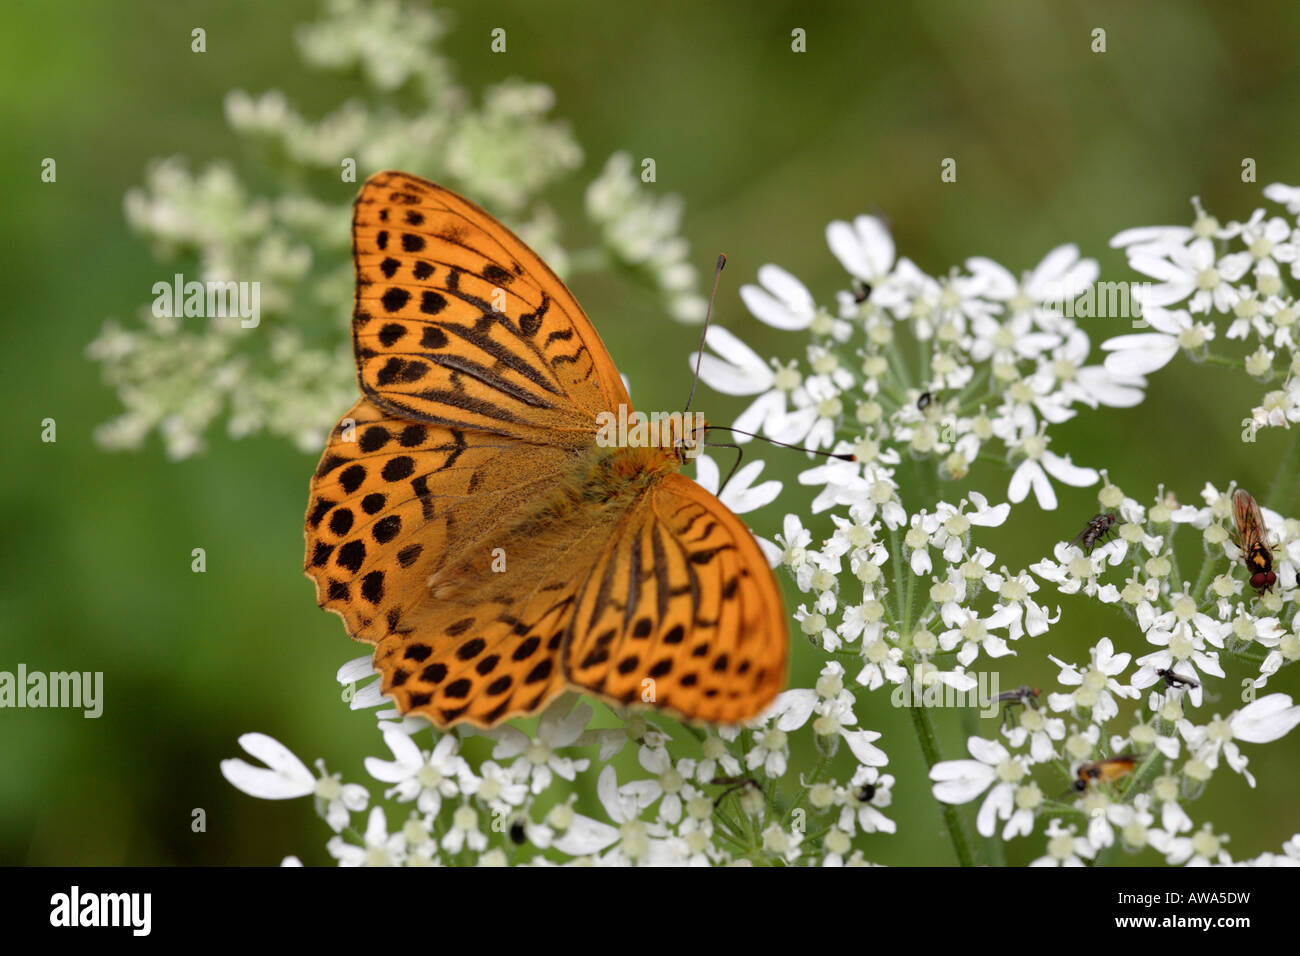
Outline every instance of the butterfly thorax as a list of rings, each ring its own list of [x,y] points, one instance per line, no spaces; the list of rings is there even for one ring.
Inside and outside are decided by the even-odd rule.
[[[561,476],[546,494],[535,497],[502,497],[482,525],[461,527],[445,561],[426,583],[433,597],[441,602],[472,595],[481,600],[485,586],[494,591],[518,588],[520,579],[535,578],[562,544],[575,544],[584,553],[601,547],[623,519],[654,484],[677,470],[687,456],[685,447],[603,447],[595,443],[570,455]],[[493,553],[509,554],[508,574],[489,574]]]
[[[675,471],[701,447],[706,423],[700,414],[686,419],[676,415],[648,424],[639,442],[609,447],[598,440],[574,456],[570,469],[551,495],[536,503],[511,530],[511,536],[542,537],[563,527],[572,519],[588,521],[593,513],[603,511],[612,517],[623,514],[656,482]],[[692,430],[688,436],[683,430],[687,425]]]
[[[657,447],[628,447],[606,448],[594,445],[574,457],[572,468],[550,496],[539,503],[518,530],[522,532],[543,533],[548,525],[564,522],[569,515],[592,513],[592,509],[606,509],[621,512],[642,496],[655,481],[677,470],[681,460],[680,449]]]

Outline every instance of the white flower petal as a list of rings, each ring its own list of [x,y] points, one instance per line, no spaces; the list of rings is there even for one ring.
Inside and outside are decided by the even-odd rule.
[[[1291,698],[1287,694],[1275,693],[1259,699],[1241,709],[1231,720],[1231,727],[1235,738],[1249,743],[1265,743],[1281,738],[1300,723],[1300,706],[1294,706]]]
[[[270,769],[255,767],[238,758],[223,760],[220,765],[223,776],[235,787],[252,796],[264,799],[287,799],[309,795],[315,791],[315,778],[305,764],[282,744],[267,735],[259,733],[247,733],[238,738],[240,745],[251,755],[264,762]]]
[[[753,316],[768,325],[782,330],[799,330],[807,328],[811,323],[813,317],[811,313],[804,315],[799,315],[791,311],[787,306],[764,289],[755,285],[743,285],[740,290],[742,301]]]
[[[935,798],[942,802],[950,804],[963,804],[975,798],[992,783],[996,775],[994,768],[975,760],[955,760],[938,763],[931,768],[930,779],[935,782],[932,791]]]
[[[1049,451],[1045,451],[1042,457],[1042,463],[1047,472],[1057,480],[1075,487],[1087,487],[1096,483],[1099,478],[1098,472],[1094,469],[1073,464],[1068,457],[1061,457]]]
[[[814,299],[804,284],[789,272],[777,265],[769,263],[760,267],[758,271],[758,281],[787,306],[795,315],[810,314],[816,309]]]

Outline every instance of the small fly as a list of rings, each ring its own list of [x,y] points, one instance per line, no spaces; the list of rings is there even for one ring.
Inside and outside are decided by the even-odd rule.
[[[1090,783],[1112,783],[1132,772],[1139,757],[1134,754],[1126,754],[1083,764],[1076,772],[1077,778],[1072,784],[1072,789],[1077,792],[1084,792]]]
[[[870,297],[872,290],[871,285],[856,279],[853,282],[853,295],[855,303],[860,304],[864,302]]]
[[[1243,560],[1250,575],[1250,585],[1261,596],[1276,583],[1277,577],[1273,570],[1272,552],[1265,542],[1265,524],[1258,505],[1253,497],[1243,489],[1237,489],[1233,495],[1232,508],[1236,534],[1236,543],[1242,553]]]
[[[1001,713],[1004,727],[1006,720],[1012,707],[1017,706],[1038,708],[1039,689],[1025,685],[1016,689],[998,694],[996,700],[1006,704]]]
[[[916,403],[918,410],[923,411],[933,402],[933,396],[931,392],[927,391],[921,394]]]
[[[1078,544],[1085,553],[1090,555],[1099,540],[1103,539],[1109,534],[1113,533],[1113,527],[1116,522],[1115,516],[1108,513],[1100,513],[1093,516],[1082,531],[1071,540],[1070,545]]]

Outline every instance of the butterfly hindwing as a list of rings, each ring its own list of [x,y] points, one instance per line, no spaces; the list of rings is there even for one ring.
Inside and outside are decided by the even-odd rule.
[[[540,258],[512,233],[479,207],[434,184],[401,172],[383,172],[368,179],[354,205],[353,252],[357,280],[353,332],[361,390],[377,404],[408,419],[497,432],[549,443],[588,443],[596,414],[629,400],[608,352],[574,298]]]
[[[691,719],[732,724],[756,716],[783,686],[787,635],[779,590],[760,548],[747,528],[710,493],[683,475],[672,473],[658,480],[626,518],[582,589],[563,656],[566,674],[575,685],[622,705],[654,704]]]
[[[306,525],[306,573],[316,582],[318,603],[342,617],[350,636],[379,646],[375,662],[384,675],[384,689],[414,711],[424,707],[439,720],[465,703],[442,699],[447,691],[495,687],[497,701],[484,714],[519,697],[524,704],[553,695],[561,685],[557,635],[566,631],[572,596],[556,595],[567,579],[537,581],[542,558],[510,543],[513,527],[550,493],[570,466],[574,455],[565,449],[527,444],[501,436],[417,423],[395,417],[361,399],[337,425],[312,482]],[[511,663],[487,680],[496,665],[492,654]],[[508,687],[500,679],[508,668],[520,674]]]

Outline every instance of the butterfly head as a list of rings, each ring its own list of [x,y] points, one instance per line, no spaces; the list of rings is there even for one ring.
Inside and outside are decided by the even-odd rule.
[[[686,412],[669,416],[663,421],[662,447],[671,449],[679,461],[693,459],[703,450],[707,421],[702,413],[694,412]]]

